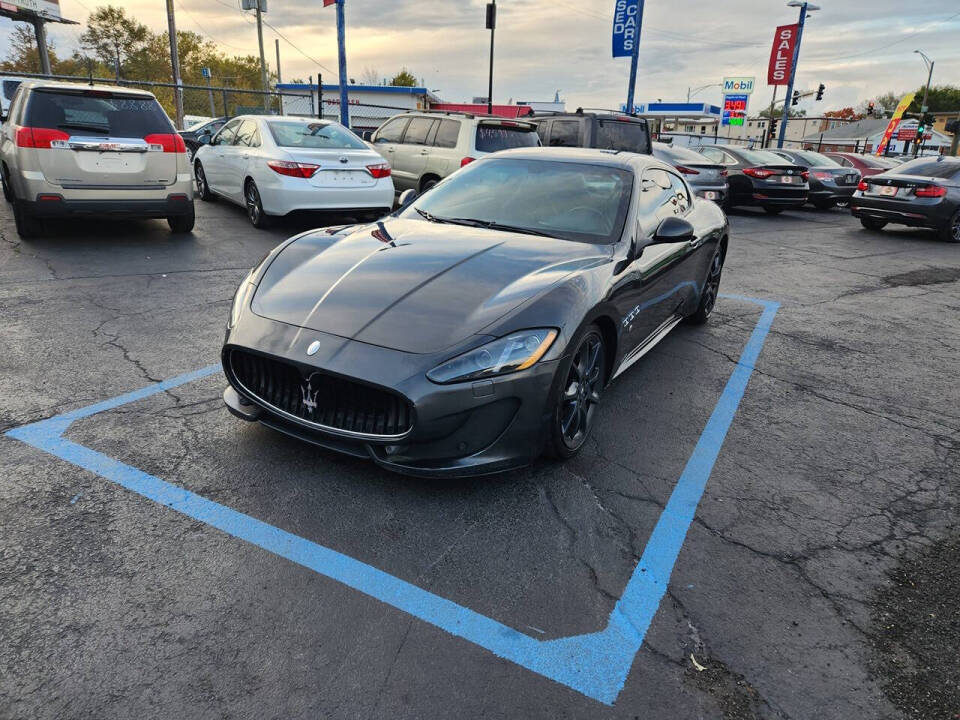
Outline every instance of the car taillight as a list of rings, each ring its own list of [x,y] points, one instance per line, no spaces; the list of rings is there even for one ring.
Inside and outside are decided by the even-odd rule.
[[[463,157],[460,163],[460,167],[463,167],[472,162],[476,159],[472,157]]]
[[[186,153],[186,147],[182,137],[177,133],[160,133],[147,135],[142,139],[149,144],[161,147],[163,152],[168,153]]]
[[[809,172],[805,170],[801,172],[801,176],[804,181],[808,181],[809,179]]]
[[[774,174],[773,171],[761,168],[744,168],[742,172],[748,176],[760,179],[765,179]]]
[[[927,185],[927,186],[916,188],[914,192],[915,196],[920,197],[943,197],[947,192],[945,187],[934,185]]]
[[[829,180],[833,178],[832,174],[830,172],[820,171],[814,171],[813,173],[816,178],[822,180]]]
[[[366,166],[367,171],[371,174],[371,176],[377,179],[388,177],[391,175],[391,166],[387,163],[381,163],[379,164],[374,164]]]
[[[698,170],[684,166],[676,166],[676,169],[680,172],[684,174],[693,175],[699,174]]]
[[[862,180],[858,183],[857,190],[861,191],[865,191],[868,189],[868,185],[866,181]]]
[[[17,147],[28,147],[44,149],[52,148],[51,143],[57,141],[65,141],[69,140],[69,134],[55,129],[45,128],[19,127],[16,132],[15,140]]]
[[[288,161],[268,160],[266,165],[279,174],[292,177],[310,178],[319,170],[320,166],[315,164],[301,163]]]

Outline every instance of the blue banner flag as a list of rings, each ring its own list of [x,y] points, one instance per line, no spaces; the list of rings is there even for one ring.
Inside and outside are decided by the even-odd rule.
[[[613,23],[613,34],[612,38],[613,52],[613,57],[631,57],[638,46],[640,38],[644,0],[616,0]]]

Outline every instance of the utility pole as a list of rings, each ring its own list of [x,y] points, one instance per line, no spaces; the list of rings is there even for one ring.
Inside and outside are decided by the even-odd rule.
[[[492,0],[486,7],[486,28],[490,30],[490,46],[489,65],[488,86],[487,109],[488,114],[492,114],[493,70],[494,72],[494,41],[496,22],[496,1]]]
[[[46,75],[51,75],[51,70],[45,28],[45,22],[40,19],[35,19],[33,23],[38,50],[41,67],[41,72]]]
[[[173,0],[166,0],[166,5],[168,24],[168,30],[173,81],[174,85],[174,98],[176,121],[176,126],[178,130],[184,129],[184,119],[183,98],[178,53],[175,18]]]
[[[280,59],[279,38],[275,38],[276,64],[277,84],[281,83],[282,81],[280,63]]]
[[[262,88],[264,92],[263,99],[263,106],[265,110],[269,109],[270,100],[263,41],[262,22],[262,5],[265,4],[265,0],[256,0],[256,19],[258,36],[259,52]],[[167,0],[169,4],[173,0]]]
[[[348,90],[347,85],[348,81],[345,45],[345,29],[344,0],[336,0],[336,15],[338,38],[338,46],[340,105],[340,122],[345,127],[350,127]],[[318,90],[318,100],[320,97],[320,90]]]
[[[924,92],[921,108],[921,125],[928,108],[927,103],[934,65],[934,61],[930,59],[921,51],[915,49],[914,53],[920,54],[928,68],[928,77]],[[915,144],[913,156],[916,157],[920,148],[923,138],[918,138]]]
[[[788,82],[781,125],[779,129],[777,147],[782,148],[784,142],[789,116],[798,61],[807,12],[821,9],[817,6],[806,1],[792,0],[787,5],[793,7],[800,6],[800,11],[796,43],[793,54],[790,77]]]
[[[639,0],[637,6],[637,15],[636,38],[635,36],[631,56],[631,64],[626,108],[627,114],[633,115],[634,111],[634,103],[636,76],[638,71],[639,48],[643,14],[644,10],[644,0]]]

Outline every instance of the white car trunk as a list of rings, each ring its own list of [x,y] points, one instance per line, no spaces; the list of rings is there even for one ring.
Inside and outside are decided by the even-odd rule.
[[[304,149],[287,147],[283,149],[289,154],[292,161],[319,165],[320,169],[309,179],[310,184],[316,187],[363,187],[375,184],[376,180],[367,169],[368,165],[379,164],[384,161],[373,152],[364,150],[316,149]]]
[[[176,161],[178,155],[153,148],[142,138],[122,138],[79,136],[73,135],[66,141],[59,141],[56,147],[36,150],[40,166],[46,180],[53,184],[68,187],[134,187],[139,188],[171,185],[175,181],[177,172]]]

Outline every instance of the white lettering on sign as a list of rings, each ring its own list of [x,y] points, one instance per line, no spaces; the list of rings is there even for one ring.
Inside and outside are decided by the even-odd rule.
[[[628,51],[633,50],[637,34],[637,21],[638,7],[635,5],[627,5],[626,0],[618,0],[615,10],[614,25],[614,34],[623,36],[623,48]]]

